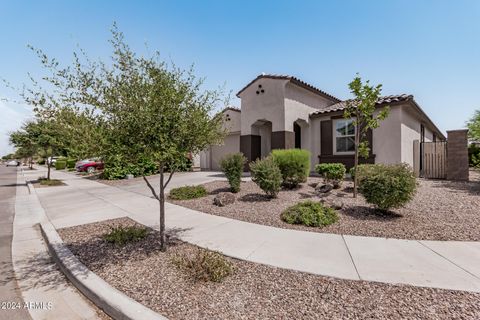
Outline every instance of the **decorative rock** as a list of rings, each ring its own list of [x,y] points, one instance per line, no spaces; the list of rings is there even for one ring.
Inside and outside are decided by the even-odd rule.
[[[333,185],[329,184],[319,183],[315,188],[315,192],[320,193],[326,193],[330,192],[333,188]]]
[[[221,207],[231,204],[233,204],[235,201],[235,195],[231,193],[227,192],[222,192],[218,194],[217,194],[214,199],[214,204]]]
[[[331,202],[330,203],[330,207],[337,210],[342,209],[344,205],[342,201],[334,200]]]

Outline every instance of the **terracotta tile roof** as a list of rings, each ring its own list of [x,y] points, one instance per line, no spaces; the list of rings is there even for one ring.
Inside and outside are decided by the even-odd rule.
[[[401,94],[399,95],[392,95],[380,97],[378,101],[377,102],[378,105],[384,104],[388,104],[398,102],[404,102],[413,99],[413,95]],[[347,101],[342,101],[327,107],[321,109],[310,114],[311,115],[316,115],[323,114],[331,112],[341,111],[345,109],[347,106],[347,102],[352,100],[345,100]]]
[[[285,75],[265,74],[261,74],[254,79],[250,82],[236,94],[237,97],[248,87],[253,83],[258,80],[263,78],[270,79],[279,79],[288,80],[292,83],[303,88],[332,100],[332,102],[340,102],[341,100],[332,95],[329,94],[293,76]]]

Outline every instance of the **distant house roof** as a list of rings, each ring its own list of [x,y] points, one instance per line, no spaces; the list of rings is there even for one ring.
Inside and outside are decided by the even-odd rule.
[[[250,82],[236,94],[237,97],[248,87],[256,81],[263,78],[266,79],[276,79],[287,80],[296,85],[312,92],[318,94],[327,98],[335,102],[340,102],[341,100],[303,81],[295,77],[287,75],[262,74],[254,79]]]
[[[411,100],[413,100],[413,95],[401,94],[399,95],[392,95],[380,97],[377,102],[378,105],[393,103],[398,102],[405,102]],[[327,113],[331,112],[342,111],[347,107],[347,103],[353,100],[345,100],[321,109],[310,114],[311,115],[318,115]]]

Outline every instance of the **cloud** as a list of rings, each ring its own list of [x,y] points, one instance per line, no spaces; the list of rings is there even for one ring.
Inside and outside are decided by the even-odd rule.
[[[33,117],[33,113],[29,107],[21,104],[9,103],[10,102],[0,101],[0,156],[7,154],[13,151],[13,147],[9,145],[9,133],[20,128],[23,123],[27,120]]]

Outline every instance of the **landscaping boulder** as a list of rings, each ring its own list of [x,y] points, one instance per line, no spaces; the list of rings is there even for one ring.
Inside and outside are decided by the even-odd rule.
[[[221,207],[231,204],[233,204],[235,201],[235,195],[229,192],[222,192],[218,194],[217,194],[214,199],[214,204]]]
[[[315,188],[315,192],[318,193],[322,194],[323,193],[327,193],[331,191],[334,188],[332,184],[322,183],[318,183],[316,187]]]

